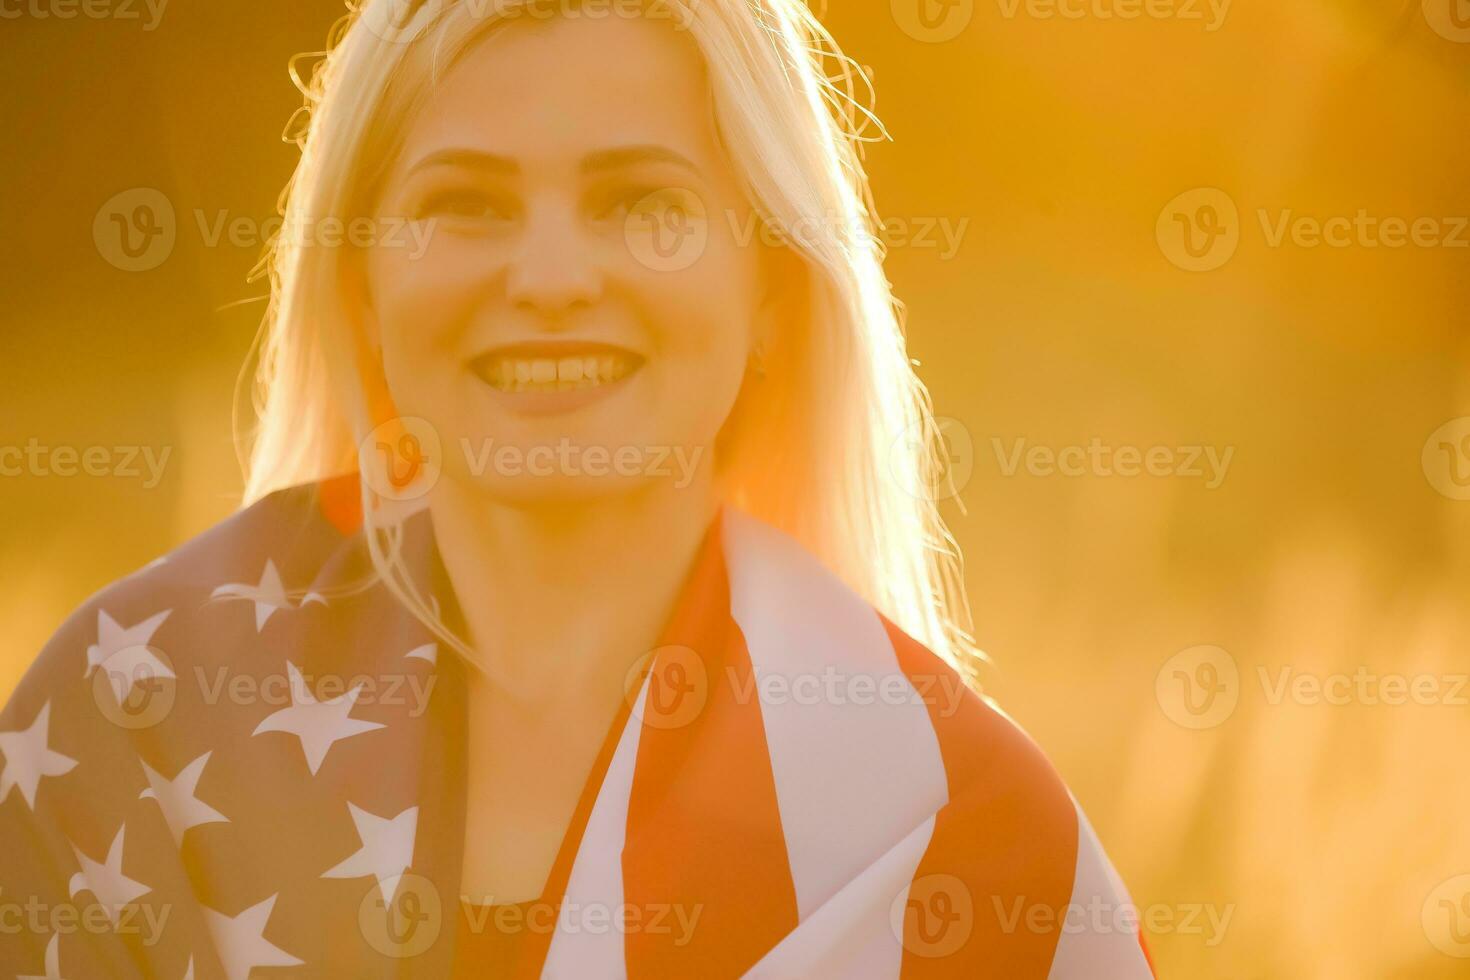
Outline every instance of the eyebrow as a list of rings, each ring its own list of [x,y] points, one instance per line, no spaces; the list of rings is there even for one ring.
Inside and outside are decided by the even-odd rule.
[[[595,152],[582,159],[579,169],[584,175],[626,168],[645,163],[665,163],[677,166],[697,174],[700,170],[692,161],[672,149],[653,144],[608,149]],[[465,149],[447,149],[432,153],[422,158],[409,168],[408,175],[433,167],[444,166],[462,167],[496,175],[514,175],[520,173],[520,166],[514,159],[482,151]]]
[[[583,159],[580,169],[585,174],[628,167],[644,163],[668,163],[698,174],[699,169],[691,160],[673,150],[663,146],[650,144],[617,148],[596,152]]]

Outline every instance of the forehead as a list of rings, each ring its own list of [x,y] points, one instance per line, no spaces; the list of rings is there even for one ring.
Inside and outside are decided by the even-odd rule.
[[[662,143],[691,157],[707,155],[714,149],[705,67],[697,45],[671,21],[609,12],[603,5],[599,15],[536,17],[526,13],[494,28],[472,44],[434,85],[430,96],[405,133],[405,155],[412,156],[452,146],[529,159],[580,156],[590,150],[628,143]]]

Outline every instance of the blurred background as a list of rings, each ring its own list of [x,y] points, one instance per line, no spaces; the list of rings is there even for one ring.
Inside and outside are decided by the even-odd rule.
[[[944,504],[964,554],[989,692],[1042,743],[1092,818],[1140,907],[1160,977],[1427,978],[1470,975],[1470,311],[1470,0],[871,0],[814,8],[876,83],[876,109],[893,139],[867,148],[896,293],[907,304],[910,340],[949,436],[962,493]],[[297,151],[280,136],[300,97],[285,74],[290,55],[321,48],[340,0],[110,0],[85,8],[51,0],[24,0],[3,7],[0,128],[8,136],[0,188],[0,356],[6,364],[0,446],[33,450],[0,477],[0,701],[65,616],[93,592],[229,515],[242,487],[231,435],[232,390],[264,308],[265,283],[247,283]],[[121,252],[113,215],[135,212],[139,187],[172,206],[174,237],[164,256]]]

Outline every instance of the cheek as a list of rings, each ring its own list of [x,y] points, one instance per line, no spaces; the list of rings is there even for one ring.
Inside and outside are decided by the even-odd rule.
[[[374,253],[369,262],[369,278],[373,308],[382,349],[385,373],[393,389],[427,388],[442,380],[442,372],[457,368],[456,352],[474,300],[473,280],[467,275],[468,263],[440,250],[415,257],[399,250],[381,250]]]
[[[679,309],[676,319],[686,319],[700,328],[682,331],[692,336],[691,341],[709,350],[748,350],[754,330],[754,320],[759,304],[758,258],[752,248],[738,244],[717,222],[712,222],[708,241],[700,257],[685,269],[654,277],[654,288],[660,288]]]
[[[662,385],[670,411],[666,423],[683,428],[701,428],[710,436],[725,419],[743,380],[753,335],[757,296],[747,254],[731,246],[711,250],[689,269],[660,277],[647,294],[658,311],[649,317],[659,325],[659,355],[662,362]]]

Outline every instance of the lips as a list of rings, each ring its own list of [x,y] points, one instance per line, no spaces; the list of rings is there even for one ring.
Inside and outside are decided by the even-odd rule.
[[[541,341],[502,346],[481,354],[471,362],[471,367],[480,378],[497,391],[511,394],[561,392],[595,389],[615,384],[638,370],[644,364],[644,358],[628,349],[609,344],[578,341]]]

